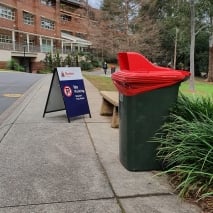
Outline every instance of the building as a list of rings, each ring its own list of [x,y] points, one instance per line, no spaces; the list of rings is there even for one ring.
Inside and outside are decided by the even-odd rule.
[[[59,52],[63,56],[72,51],[83,51],[91,45],[91,42],[87,40],[87,24],[88,22],[86,6],[81,0],[1,0],[0,5],[0,68],[5,68],[7,63],[12,59],[17,60],[21,66],[23,66],[26,72],[37,72],[41,67],[42,61],[44,60],[46,53],[54,53]]]

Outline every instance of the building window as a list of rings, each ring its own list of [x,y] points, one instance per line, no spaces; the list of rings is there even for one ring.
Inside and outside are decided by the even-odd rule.
[[[48,6],[54,6],[55,4],[56,3],[52,0],[41,0],[41,3]]]
[[[33,25],[34,25],[34,15],[26,12],[23,12],[23,20],[24,24]]]
[[[45,29],[47,29],[54,30],[55,26],[55,22],[48,19],[46,19],[42,17],[41,20],[41,27]]]
[[[62,30],[61,33],[62,34],[66,35],[64,36],[74,35],[74,33],[70,31],[66,31]]]
[[[70,22],[71,20],[71,16],[63,14],[61,16],[61,21]]]
[[[0,34],[0,42],[3,43],[12,43],[12,37],[8,35]]]
[[[42,52],[51,52],[52,48],[51,44],[51,40],[49,39],[42,39],[42,47],[41,48]]]
[[[81,33],[76,33],[76,36],[80,38],[85,39],[86,37],[86,35]]]
[[[34,46],[35,42],[35,40],[34,39],[30,39],[29,41],[29,45]]]
[[[34,45],[35,41],[33,39],[29,39],[29,45],[32,46]],[[27,45],[27,39],[24,39],[24,45],[28,46]]]
[[[0,18],[6,18],[4,19],[14,20],[15,18],[15,11],[12,9],[11,8],[0,5]]]

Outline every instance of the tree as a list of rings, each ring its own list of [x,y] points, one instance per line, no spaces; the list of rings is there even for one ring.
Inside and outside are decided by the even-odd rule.
[[[199,0],[201,1],[190,0],[191,16],[191,40],[190,59],[190,70],[193,75],[194,73],[194,53],[192,49],[194,45],[194,49],[195,47],[195,36],[199,33],[205,29],[210,32],[209,45],[209,64],[208,81],[213,81],[213,65],[212,67],[213,59],[212,61],[213,56],[212,45],[212,39],[213,31],[209,29],[213,27],[212,23],[213,13],[213,8],[212,1],[210,0]],[[191,76],[190,81],[190,89],[194,90],[194,88],[192,84],[193,76]],[[195,20],[199,20],[199,23],[197,23],[197,29]],[[198,10],[195,13],[195,5],[197,5],[196,9]]]
[[[210,82],[213,82],[213,7],[212,2],[209,1],[211,0],[209,0],[207,5],[208,11],[207,9],[209,16],[210,29],[209,46],[209,63],[208,76],[207,80]]]
[[[194,91],[195,90],[194,81],[194,59],[195,43],[195,4],[194,0],[190,0],[190,5],[191,21],[191,37],[190,54],[190,74],[191,72],[190,79],[190,90]]]
[[[161,20],[163,32],[162,31],[161,36],[163,43],[163,47],[168,49],[168,53],[170,52],[170,55],[173,55],[174,69],[176,66],[176,58],[182,54],[185,55],[190,55],[190,70],[191,74],[190,81],[190,90],[194,91],[194,86],[195,64],[195,49],[196,35],[197,35],[204,30],[206,30],[208,25],[207,21],[209,16],[209,12],[206,12],[207,8],[213,8],[209,5],[211,0],[202,0],[198,1],[194,0],[179,0],[175,1],[163,0],[162,1],[156,0],[155,3],[155,13],[160,20]],[[190,28],[190,36],[187,36]],[[174,55],[170,50],[174,49]],[[190,52],[188,48],[185,48],[189,46],[190,43]],[[190,12],[190,19],[187,17]],[[182,39],[177,39],[181,36],[182,34]]]
[[[206,44],[206,36],[209,32],[209,22],[212,12],[211,0],[126,0],[103,0],[100,18],[96,25],[99,30],[95,29],[93,31],[98,31],[94,37],[94,42],[99,49],[101,49],[102,54],[114,55],[120,51],[136,51],[140,52],[149,58],[149,59],[162,65],[166,65],[170,62],[172,62],[174,68],[183,69],[189,69],[190,65],[191,76],[190,83],[190,89],[194,90],[193,82],[194,80],[194,75],[203,68],[199,64],[200,62],[193,59],[202,58],[202,63],[205,63],[207,57],[205,47],[199,44],[199,48],[196,48],[195,44],[198,39],[198,35],[201,31],[203,36],[199,36],[199,40],[202,44]]]
[[[101,8],[103,13],[103,17],[106,22],[108,22],[108,30],[111,29],[112,31],[112,37],[114,49],[118,51],[128,51],[132,49],[134,49],[132,45],[134,45],[134,33],[134,29],[133,29],[136,23],[139,9],[140,7],[140,1],[138,0],[104,0]]]
[[[160,43],[159,47],[161,47],[161,51],[164,56],[164,60],[163,65],[167,65],[170,62],[175,69],[177,65],[179,68],[181,63],[186,65],[181,65],[181,67],[187,67],[187,62],[186,58],[189,53],[189,48],[185,48],[189,46],[189,38],[188,34],[189,28],[189,20],[188,16],[189,12],[188,5],[185,0],[156,0],[154,1],[145,1],[148,3],[143,8],[143,15],[146,14],[152,19],[154,23],[156,23],[158,28],[158,32],[159,32],[157,36]]]
[[[208,76],[207,81],[209,82],[213,82],[213,34],[212,34],[209,39],[209,63]]]

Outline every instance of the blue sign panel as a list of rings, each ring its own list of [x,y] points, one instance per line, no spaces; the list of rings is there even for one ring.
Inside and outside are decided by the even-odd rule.
[[[85,114],[90,114],[89,109],[86,93],[83,80],[74,80],[70,81],[61,81],[60,84],[64,100],[65,106],[66,112],[67,110],[67,115],[69,118]]]
[[[91,118],[91,116],[90,112],[87,98],[83,80],[83,76],[82,76],[80,67],[58,67],[57,70],[60,85],[63,98],[68,119],[69,121],[69,118],[86,114],[89,114]]]

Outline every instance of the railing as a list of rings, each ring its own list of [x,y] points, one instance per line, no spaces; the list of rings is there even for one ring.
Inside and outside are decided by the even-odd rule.
[[[11,43],[6,43],[0,42],[0,49],[8,50],[12,50],[13,48],[13,44]]]
[[[41,52],[41,50],[40,46],[29,45],[29,52],[35,52],[36,53]]]
[[[81,0],[66,0],[66,2],[72,3],[80,5],[81,5],[83,4],[79,1]]]
[[[10,51],[22,52],[29,53],[27,52],[34,53],[38,53],[42,52],[43,53],[47,53],[51,52],[53,54],[59,53],[60,54],[72,54],[78,52],[78,50],[67,48],[65,45],[63,48],[59,48],[53,47],[46,45],[39,46],[31,45],[27,45],[29,46],[22,44],[24,43],[15,43],[14,45],[11,43],[6,43],[0,42],[0,49],[2,49]]]
[[[75,13],[75,12],[77,8],[76,7],[71,5],[72,4],[67,4],[62,2],[61,4],[60,2],[60,10],[65,11],[71,13]],[[66,1],[64,2],[69,2],[74,4],[79,6],[78,7],[78,8],[83,6],[83,3],[77,1],[71,0],[73,1]],[[77,14],[80,15],[79,12],[79,10]]]
[[[35,52],[33,53],[41,52],[40,50],[40,46],[30,45],[28,46],[21,43],[15,43],[14,47],[10,48],[12,49],[7,49],[12,51],[25,52],[23,51],[28,52]]]
[[[24,50],[24,46],[26,45],[24,45],[20,43],[15,43],[15,47],[14,45],[15,49],[12,50],[14,51],[18,51],[23,52]],[[27,52],[27,48],[25,46],[25,51]]]

